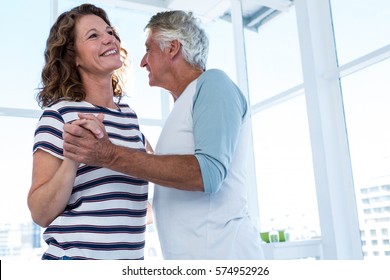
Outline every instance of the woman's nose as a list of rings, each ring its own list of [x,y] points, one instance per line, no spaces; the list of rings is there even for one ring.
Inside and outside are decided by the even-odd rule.
[[[116,38],[112,35],[107,34],[107,36],[106,34],[103,40],[103,43],[106,44],[114,43],[116,39],[114,39]]]

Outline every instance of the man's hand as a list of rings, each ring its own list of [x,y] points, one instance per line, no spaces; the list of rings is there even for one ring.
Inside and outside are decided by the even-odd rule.
[[[92,166],[104,167],[119,172],[160,185],[190,191],[204,191],[203,180],[199,164],[195,156],[191,154],[181,155],[154,155],[149,152],[145,152],[140,149],[129,148],[111,143],[103,124],[103,117],[99,115],[96,117],[89,114],[79,114],[80,119],[64,126],[64,156],[74,161]]]
[[[108,137],[103,124],[104,115],[102,114],[95,116],[91,114],[79,114],[80,119],[64,125],[64,132],[63,136],[64,140],[64,156],[78,162],[93,166],[103,166],[110,161],[112,151],[114,147]]]

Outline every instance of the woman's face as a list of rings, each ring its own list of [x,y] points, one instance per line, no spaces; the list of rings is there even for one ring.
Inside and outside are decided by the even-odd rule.
[[[100,76],[112,75],[114,71],[122,66],[120,55],[120,42],[115,37],[113,28],[108,25],[103,19],[95,15],[85,15],[77,20],[75,28],[75,40],[76,60],[76,64],[81,75]]]

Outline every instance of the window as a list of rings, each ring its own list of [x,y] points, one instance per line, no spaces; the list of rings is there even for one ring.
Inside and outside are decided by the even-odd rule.
[[[259,28],[258,33],[250,31],[245,31],[246,41],[247,67],[248,71],[249,88],[251,104],[254,105],[258,103],[285,91],[302,83],[303,80],[301,68],[301,62],[296,21],[296,16],[294,8],[282,14],[271,20],[265,25]]]
[[[362,194],[357,203],[361,209],[364,205],[370,205],[373,211],[369,220],[365,210],[360,217],[360,228],[370,228],[387,224],[390,218],[389,213],[387,210],[390,206],[388,192],[384,191],[382,185],[387,185],[390,181],[389,163],[390,157],[390,131],[387,120],[390,116],[389,110],[387,105],[390,101],[388,93],[390,89],[386,72],[390,71],[390,60],[388,59],[353,74],[345,77],[341,80],[343,92],[345,111],[355,186],[358,193],[359,188],[366,188],[371,191],[367,194]]]
[[[252,117],[253,126],[257,129],[253,131],[257,178],[258,182],[258,198],[260,210],[260,225],[263,231],[267,231],[273,228],[280,229],[288,228],[292,229],[292,236],[298,239],[305,239],[320,235],[315,189],[312,166],[310,145],[303,96],[299,96],[280,105],[266,109]]]
[[[364,204],[370,204],[370,200],[368,199],[363,199],[362,202]]]
[[[35,99],[36,89],[39,85],[45,42],[49,31],[50,7],[50,0],[25,3],[21,0],[2,3],[0,11],[0,30],[2,34],[7,34],[7,41],[12,43],[2,44],[0,54],[1,66],[0,84],[2,88],[0,95],[1,104],[0,117],[0,126],[3,132],[0,142],[0,167],[2,171],[1,182],[2,188],[0,198],[0,259],[4,256],[16,256],[23,254],[25,259],[32,259],[41,254],[41,237],[40,228],[32,223],[29,210],[26,203],[27,194],[31,184],[32,150],[33,137],[39,111],[34,111],[39,109]],[[10,112],[9,116],[1,114],[1,110]],[[31,11],[33,10],[39,11],[39,16]],[[20,17],[24,19],[18,24]]]
[[[39,109],[35,99],[36,89],[39,85],[40,79],[40,74],[43,61],[43,56],[46,40],[49,33],[50,7],[50,0],[46,0],[37,2],[25,2],[21,0],[17,0],[1,4],[0,15],[0,31],[4,34],[8,34],[8,39],[13,43],[2,44],[0,53],[0,57],[2,68],[6,65],[6,70],[2,69],[0,77],[0,84],[2,88],[0,93],[1,103],[1,107],[31,109]],[[39,11],[39,16],[35,13],[30,11]],[[21,17],[24,21],[18,21]],[[6,8],[2,7],[6,4]]]
[[[388,168],[390,160],[390,131],[387,120],[390,115],[386,105],[390,102],[388,93],[390,89],[387,73],[390,69],[389,51],[389,40],[380,34],[386,34],[386,28],[390,23],[388,12],[390,3],[385,0],[374,0],[369,4],[364,0],[352,1],[339,1],[331,0],[333,20],[339,64],[341,68],[341,84],[343,95],[345,113],[355,188],[357,196],[357,205],[360,210],[359,214],[360,228],[376,233],[375,229],[387,226],[390,217],[386,209],[390,206],[388,200],[386,190],[390,182],[390,173]],[[371,205],[372,211],[369,217],[362,208]]]
[[[368,53],[389,44],[388,37],[379,34],[388,34],[388,27],[390,24],[390,18],[387,11],[390,11],[390,2],[386,0],[372,0],[369,2],[363,0],[341,1],[335,0],[331,0],[332,11],[332,15],[334,23],[339,63],[342,65]]]
[[[297,30],[295,9],[291,9],[268,22],[256,32],[245,30],[245,39],[250,99],[252,111],[253,137],[257,182],[260,223],[260,231],[267,231],[273,229],[288,229],[291,233],[291,239],[306,239],[320,236],[319,222],[312,165],[310,143],[305,105],[305,99],[301,90],[293,89],[303,81]],[[275,106],[268,101],[287,91],[291,92],[288,98]],[[303,203],[302,197],[306,198]]]

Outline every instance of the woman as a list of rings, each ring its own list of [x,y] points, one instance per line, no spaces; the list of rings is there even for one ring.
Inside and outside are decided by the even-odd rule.
[[[63,156],[63,125],[78,119],[78,112],[97,115],[103,122],[112,143],[148,151],[150,147],[139,129],[137,115],[128,105],[119,103],[123,93],[121,76],[126,64],[127,52],[121,45],[120,38],[112,26],[104,10],[93,5],[83,4],[60,15],[50,31],[45,52],[45,65],[42,72],[42,86],[38,95],[38,102],[45,109],[38,123],[34,137],[32,185],[28,195],[28,203],[33,220],[42,227],[48,227],[42,236],[49,246],[41,259],[143,259],[146,221],[148,188],[147,182],[121,173],[102,168],[80,164]],[[116,104],[114,97],[118,100]]]

